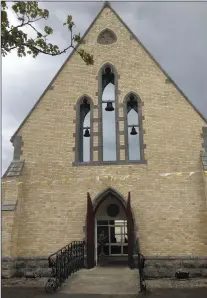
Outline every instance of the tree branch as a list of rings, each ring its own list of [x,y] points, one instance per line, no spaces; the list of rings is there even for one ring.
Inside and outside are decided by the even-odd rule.
[[[39,34],[41,34],[34,26],[29,23],[26,25],[28,25],[35,31]]]
[[[29,20],[25,23],[23,22],[24,20],[23,21],[22,19],[22,24],[19,25],[14,27],[10,30],[7,32],[9,33],[15,29],[22,27],[26,25],[31,25],[29,24],[39,20],[44,18],[45,17],[41,17],[37,19],[32,21],[30,20]]]
[[[30,49],[32,49],[39,52],[47,55],[56,56],[61,54],[65,52],[70,48],[72,47],[75,48],[72,46],[71,45],[66,48],[60,52],[58,53],[49,53],[43,50],[36,47],[36,46],[25,44],[27,43],[23,43],[23,44],[20,45],[23,46],[24,46]],[[19,47],[19,45],[15,45],[17,46],[14,46],[10,48],[6,48],[5,50],[9,52],[14,49],[15,49]]]

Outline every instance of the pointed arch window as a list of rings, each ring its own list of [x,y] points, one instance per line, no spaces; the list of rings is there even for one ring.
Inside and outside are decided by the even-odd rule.
[[[124,108],[125,130],[125,150],[126,160],[129,161],[140,161],[144,160],[143,139],[142,121],[141,108],[141,102],[138,96],[133,93],[131,93],[125,98],[124,103]]]
[[[93,137],[92,120],[93,104],[91,98],[87,96],[82,96],[78,101],[76,107],[76,162],[81,162],[85,163],[90,162],[93,160],[93,153],[92,146],[93,142],[92,137]]]
[[[119,149],[118,138],[117,134],[118,128],[118,121],[116,120],[118,116],[117,103],[117,77],[115,69],[110,65],[105,65],[99,73],[99,120],[100,118],[99,125],[99,132],[100,132],[99,136],[100,140],[99,153],[99,160],[104,162],[111,161],[115,161],[119,160]]]
[[[101,33],[100,31],[99,37],[98,35],[97,41],[99,44],[106,45],[114,43],[117,41],[117,38],[115,34],[112,30],[108,29],[104,29]]]

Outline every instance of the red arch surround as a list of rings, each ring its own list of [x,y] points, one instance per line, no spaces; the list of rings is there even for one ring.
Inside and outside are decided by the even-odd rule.
[[[133,255],[134,251],[135,235],[136,226],[135,225],[135,219],[131,207],[131,202],[130,191],[128,194],[128,198],[126,202],[125,198],[118,192],[112,188],[108,188],[103,191],[96,196],[92,202],[89,192],[87,195],[87,204],[86,227],[86,235],[85,239],[86,241],[87,263],[87,268],[89,269],[95,267],[95,216],[98,209],[102,203],[110,193],[111,194],[114,195],[121,205],[126,215],[127,220],[128,232],[128,264],[130,268],[134,267]]]

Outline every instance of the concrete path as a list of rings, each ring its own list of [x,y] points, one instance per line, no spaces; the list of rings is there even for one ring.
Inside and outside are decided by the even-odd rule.
[[[131,298],[142,297],[142,295],[138,294],[139,290],[139,276],[137,270],[131,270],[126,267],[118,268],[96,267],[89,270],[81,270],[70,276],[66,283],[62,285],[58,292],[49,294],[46,293],[44,288],[47,278],[35,279],[20,279],[2,280],[2,298],[84,298]],[[167,279],[162,279],[158,280],[147,280],[146,283],[149,290],[148,296],[152,298],[207,298],[207,279],[195,279],[183,281],[179,281]]]
[[[50,298],[48,297],[55,298],[127,298],[144,297],[141,295],[118,295],[84,294],[72,294],[64,293],[46,294],[43,288],[28,288],[8,287],[2,287],[1,298]],[[155,298],[207,298],[207,288],[194,288],[192,289],[152,289],[151,293],[146,297]]]
[[[139,290],[139,277],[138,270],[132,270],[127,267],[96,267],[89,270],[85,269],[78,272],[70,277],[68,281],[63,285],[60,291],[61,293],[86,294],[137,294]]]

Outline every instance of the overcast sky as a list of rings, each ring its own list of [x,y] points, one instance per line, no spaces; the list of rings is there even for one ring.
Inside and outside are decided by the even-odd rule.
[[[111,2],[111,5],[157,60],[206,118],[207,116],[207,2],[173,2],[149,2]],[[41,55],[35,59],[30,57],[24,58],[18,58],[15,52],[2,59],[2,175],[13,158],[13,147],[9,140],[20,124],[31,109],[65,60],[68,55],[64,55],[57,57],[52,57]],[[61,25],[66,19],[66,15],[72,14],[76,27],[76,33],[84,33],[103,5],[103,2],[65,2],[41,2],[40,6],[47,8],[50,12],[50,17],[47,23],[53,27],[54,31],[54,36],[52,40],[63,48],[67,46],[70,40],[67,29]],[[12,21],[16,21],[14,17],[10,12],[9,16]]]

